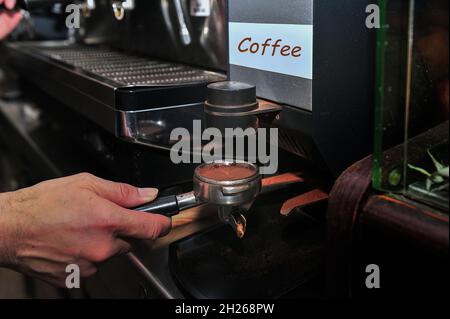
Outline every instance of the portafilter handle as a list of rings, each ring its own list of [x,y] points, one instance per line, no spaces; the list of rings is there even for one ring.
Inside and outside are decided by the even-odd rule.
[[[201,203],[197,199],[193,192],[188,193],[176,196],[174,195],[172,196],[162,197],[148,204],[135,208],[136,211],[151,213],[165,216],[171,218],[177,215],[182,211],[191,208],[199,206]]]

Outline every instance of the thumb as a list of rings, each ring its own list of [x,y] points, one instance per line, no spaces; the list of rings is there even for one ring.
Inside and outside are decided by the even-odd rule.
[[[117,219],[115,233],[122,237],[147,240],[153,240],[166,235],[170,232],[172,225],[171,219],[165,216],[134,211],[126,210],[120,208],[115,215]]]
[[[153,201],[157,197],[158,193],[158,189],[152,188],[139,188],[123,183],[118,183],[105,180],[98,178],[93,184],[93,189],[95,193],[99,196],[112,202],[120,206],[129,208],[134,207],[148,203]]]

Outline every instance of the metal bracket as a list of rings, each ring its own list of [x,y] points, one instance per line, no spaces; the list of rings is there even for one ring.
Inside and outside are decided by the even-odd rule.
[[[135,1],[133,0],[126,0],[124,1],[113,1],[112,6],[113,11],[115,19],[119,21],[120,21],[124,19],[126,11],[134,10],[135,6]]]
[[[96,5],[95,0],[85,0],[81,5],[83,16],[87,18],[91,16],[91,11],[96,9]]]

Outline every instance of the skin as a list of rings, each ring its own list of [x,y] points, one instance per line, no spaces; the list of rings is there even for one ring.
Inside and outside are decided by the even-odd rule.
[[[107,181],[88,174],[80,174],[73,176],[49,181],[15,192],[0,194],[0,267],[6,267],[45,281],[57,287],[64,287],[67,274],[65,270],[68,264],[78,264],[82,279],[91,276],[97,271],[97,265],[116,255],[128,253],[132,248],[129,239],[154,240],[169,233],[171,226],[171,219],[162,216],[138,212],[125,208],[135,207],[150,202],[155,199],[158,193],[156,189],[139,189],[129,185]]]
[[[128,253],[132,248],[129,239],[154,240],[169,233],[171,226],[171,219],[161,216],[137,212],[127,209],[153,201],[159,192],[155,188],[139,189],[129,185],[107,181],[88,174],[80,174],[74,176],[49,181],[15,192],[0,194],[0,267],[6,267],[45,281],[57,287],[65,287],[67,264],[77,264],[80,268],[80,275],[84,278],[91,276],[97,271],[97,265],[116,255]],[[0,16],[0,40],[6,37],[17,25],[22,17],[21,12],[2,12]],[[0,3],[11,9],[15,7],[15,0],[0,0]]]
[[[18,11],[14,12],[6,12],[0,13],[0,40],[4,39],[9,33],[13,31],[20,21],[22,17],[22,13]],[[15,7],[16,0],[0,0],[0,4],[4,4],[7,8],[11,9]]]

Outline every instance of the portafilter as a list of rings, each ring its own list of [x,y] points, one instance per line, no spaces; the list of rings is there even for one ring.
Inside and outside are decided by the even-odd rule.
[[[225,223],[230,225],[240,239],[244,236],[246,228],[246,220],[242,213],[243,210],[248,210],[261,191],[261,177],[257,166],[249,163],[225,161],[202,164],[196,168],[193,179],[194,189],[192,192],[176,196],[162,197],[151,203],[135,209],[135,210],[145,212],[164,215],[168,217],[172,217],[178,214],[183,210],[205,204],[211,204],[217,206],[220,219]]]

